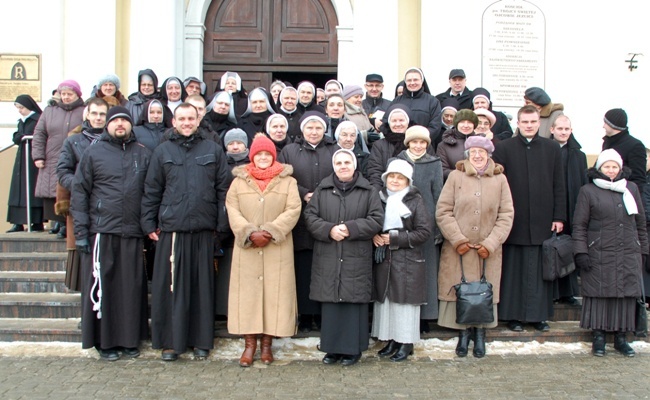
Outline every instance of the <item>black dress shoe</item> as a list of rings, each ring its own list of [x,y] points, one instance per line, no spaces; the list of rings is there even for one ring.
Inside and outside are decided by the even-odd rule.
[[[194,354],[195,358],[199,359],[203,359],[207,358],[209,354],[209,350],[202,349],[198,348],[194,348]]]
[[[326,364],[333,364],[337,363],[340,359],[341,357],[339,354],[327,353],[322,360],[323,363]]]
[[[428,333],[432,330],[430,330],[429,322],[426,320],[421,319],[420,322],[420,333]]]
[[[59,232],[60,228],[60,224],[59,222],[55,222],[51,229],[47,232],[50,234],[57,234]]]
[[[23,232],[24,230],[24,228],[22,224],[14,224],[10,229],[6,231],[6,233]]]
[[[533,327],[537,330],[542,332],[546,332],[550,331],[550,327],[547,322],[543,321],[539,322],[533,323]]]
[[[392,340],[390,340],[385,347],[382,348],[378,353],[379,357],[384,357],[389,356],[393,354],[400,348],[401,344]]]
[[[31,231],[36,232],[42,232],[44,229],[44,227],[42,223],[36,223],[31,225]]]
[[[122,348],[122,354],[125,356],[132,358],[137,358],[140,354],[140,352],[138,348],[136,347],[132,348],[128,348],[124,347],[126,348]]]
[[[356,354],[358,355],[343,355],[341,359],[341,365],[346,366],[350,366],[355,364],[360,360],[361,356],[361,354]]]
[[[516,321],[512,320],[514,321],[509,321],[507,324],[508,329],[509,329],[515,332],[522,332],[523,330],[523,326],[521,322],[520,321]]]
[[[413,354],[413,344],[409,343],[407,344],[401,344],[400,348],[394,355],[390,357],[390,360],[394,362],[401,362],[407,360],[409,356]]]
[[[564,304],[575,306],[579,306],[580,304],[578,300],[574,297],[572,296],[568,296],[566,297],[561,297],[558,301],[559,303]]]
[[[311,319],[307,320],[309,321],[305,321],[301,320],[298,327],[299,331],[303,333],[308,333],[312,331],[312,326]]]
[[[164,361],[176,361],[178,358],[178,354],[175,353],[174,350],[168,349],[162,351],[161,358]]]
[[[60,228],[58,233],[57,234],[57,238],[60,239],[66,239],[67,235],[67,227],[66,225],[62,225]]]
[[[97,349],[98,352],[101,358],[102,359],[108,361],[115,361],[119,359],[120,358],[119,354],[116,350],[112,349]]]

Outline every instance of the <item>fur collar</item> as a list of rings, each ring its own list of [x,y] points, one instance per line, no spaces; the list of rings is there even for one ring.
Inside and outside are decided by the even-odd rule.
[[[559,103],[552,103],[552,102],[542,107],[540,111],[540,117],[549,117],[553,112],[557,111],[561,111],[565,110],[563,104]]]
[[[477,171],[471,164],[469,160],[461,160],[456,163],[456,170],[464,172],[469,176],[477,176]],[[495,163],[491,158],[488,161],[488,166],[483,176],[494,176],[503,173],[503,167],[499,164]]]

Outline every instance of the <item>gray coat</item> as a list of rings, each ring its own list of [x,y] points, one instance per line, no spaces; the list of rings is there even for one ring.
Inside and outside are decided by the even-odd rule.
[[[310,289],[310,299],[322,302],[370,303],[372,288],[372,258],[373,250],[372,237],[381,231],[384,213],[378,193],[363,176],[359,175],[352,189],[345,195],[335,186],[333,176],[331,175],[324,179],[315,191],[304,212],[307,227],[315,240]],[[328,234],[332,228],[343,222],[348,228],[350,236],[342,241],[333,241]]]
[[[34,132],[32,155],[34,161],[41,160],[45,160],[45,167],[39,170],[35,193],[36,197],[47,198],[56,198],[56,185],[58,181],[57,170],[57,166],[61,149],[64,141],[68,136],[69,132],[82,123],[84,105],[82,100],[79,99],[70,104],[57,103],[57,105],[46,107],[38,122]]]
[[[573,234],[574,254],[585,253],[589,255],[590,270],[581,270],[581,290],[582,296],[616,298],[641,296],[642,290],[642,254],[648,254],[648,240],[645,217],[640,194],[636,185],[628,180],[627,187],[633,195],[638,208],[638,214],[628,215],[623,202],[623,194],[600,188],[592,183],[583,186],[579,194],[573,222]],[[589,172],[589,178],[598,177],[593,168]]]

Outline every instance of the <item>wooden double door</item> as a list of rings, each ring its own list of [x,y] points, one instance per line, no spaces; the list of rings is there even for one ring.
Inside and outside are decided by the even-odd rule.
[[[337,19],[335,10],[330,0],[214,0],[209,7],[205,23],[206,29],[204,47],[203,77],[211,92],[218,90],[219,80],[225,71],[236,71],[242,78],[244,87],[248,90],[258,86],[268,88],[271,82],[276,79],[286,80],[295,85],[306,79],[311,80],[320,87],[326,80],[336,76],[338,55],[338,45],[336,33]]]

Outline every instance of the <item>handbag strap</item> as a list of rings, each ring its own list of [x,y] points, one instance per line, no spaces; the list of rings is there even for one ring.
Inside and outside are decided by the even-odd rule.
[[[461,274],[461,283],[465,283],[467,282],[464,274],[463,259],[462,255],[459,255],[460,260]],[[481,281],[485,281],[486,280],[485,275],[486,263],[486,259],[483,259],[482,267],[481,280]]]

